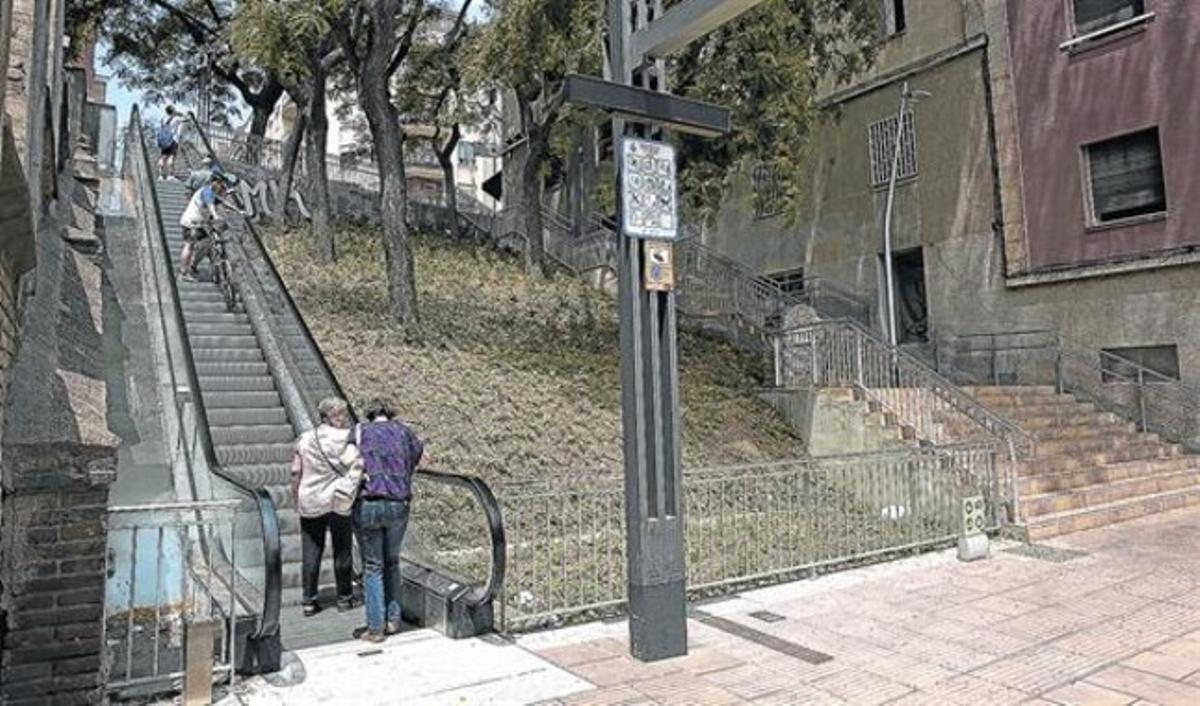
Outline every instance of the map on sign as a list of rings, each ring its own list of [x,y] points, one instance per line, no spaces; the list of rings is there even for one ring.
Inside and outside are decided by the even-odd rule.
[[[669,144],[626,138],[621,142],[621,176],[622,219],[626,236],[637,238],[670,240],[677,237],[678,227],[676,196],[675,149]]]

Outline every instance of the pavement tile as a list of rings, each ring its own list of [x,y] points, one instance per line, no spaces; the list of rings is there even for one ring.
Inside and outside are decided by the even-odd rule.
[[[721,687],[733,694],[745,699],[756,699],[794,686],[798,683],[795,678],[782,672],[758,665],[746,665],[704,675],[704,680]]]
[[[1136,696],[1142,700],[1165,706],[1194,706],[1200,703],[1200,687],[1164,678],[1160,676],[1122,666],[1113,666],[1088,677],[1088,682],[1114,690]]]
[[[942,617],[979,627],[986,627],[1010,618],[1011,616],[1001,613],[991,611],[977,607],[978,601],[968,604],[958,605],[947,609],[941,612]]]
[[[973,675],[994,683],[1005,685],[1035,695],[1042,694],[1064,684],[1074,682],[1105,664],[1105,660],[1076,654],[1050,647],[1020,654],[1002,659],[972,672]]]
[[[1168,637],[1155,633],[1149,633],[1138,631],[1118,631],[1109,626],[1098,626],[1089,629],[1061,637],[1051,643],[1054,647],[1078,654],[1111,662],[1115,662],[1149,648],[1164,641]]]
[[[843,700],[831,694],[803,685],[794,685],[765,695],[750,702],[756,706],[824,706],[847,703]]]
[[[704,679],[698,679],[692,674],[672,674],[636,683],[634,688],[652,699],[655,703],[670,704],[702,704],[716,706],[722,706],[747,703],[744,699],[723,688]]]
[[[632,706],[652,703],[645,695],[629,686],[622,685],[575,694],[564,698],[561,701],[569,706]]]
[[[1001,685],[995,684],[971,675],[960,675],[950,679],[937,683],[915,695],[905,698],[914,698],[916,703],[943,704],[959,704],[963,706],[1003,706],[1009,704],[1019,704],[1029,699],[1031,695],[1024,692]],[[903,698],[895,703],[910,703]],[[930,700],[925,699],[926,694]]]
[[[1045,694],[1045,698],[1064,706],[1125,706],[1138,701],[1137,697],[1108,689],[1085,682],[1078,682]]]
[[[1119,584],[1118,589],[1124,592],[1155,599],[1164,600],[1187,593],[1196,586],[1196,580],[1188,575],[1173,571],[1164,571],[1160,570],[1136,578],[1132,580]]]
[[[1146,651],[1121,661],[1122,666],[1130,667],[1171,679],[1181,680],[1200,669],[1200,659],[1194,655],[1184,656],[1165,654],[1160,651]]]
[[[1079,615],[1060,606],[1051,608],[1043,608],[1037,611],[1018,616],[993,625],[995,630],[1021,638],[1028,638],[1038,641],[1050,640],[1080,629],[1097,620],[1093,617]]]
[[[713,647],[702,647],[689,650],[688,656],[677,658],[668,662],[676,662],[683,671],[696,675],[742,666],[746,662],[733,656],[729,653]]]
[[[1176,639],[1156,646],[1155,651],[1165,654],[1188,659],[1200,670],[1200,633],[1193,633],[1187,637]]]
[[[668,664],[664,662],[643,663],[627,655],[578,664],[568,669],[575,675],[600,687],[612,686],[656,678],[679,670],[678,666]]]
[[[1016,600],[1000,595],[992,595],[974,602],[969,606],[990,612],[1013,617],[1036,611],[1041,606]]]
[[[932,664],[901,655],[897,655],[891,659],[872,662],[862,666],[866,670],[895,682],[918,689],[922,689],[956,676],[957,672]]]
[[[812,682],[811,686],[839,697],[850,703],[865,706],[872,706],[890,701],[905,695],[912,691],[912,687],[895,682],[872,672],[858,669],[851,669]]]
[[[598,661],[618,656],[627,651],[627,647],[615,640],[600,640],[536,650],[531,650],[540,656],[564,667],[570,667],[575,665]]]
[[[1115,626],[1118,629],[1135,629],[1141,631],[1151,631],[1172,636],[1181,636],[1200,628],[1200,611],[1168,602],[1158,602],[1118,619]]]

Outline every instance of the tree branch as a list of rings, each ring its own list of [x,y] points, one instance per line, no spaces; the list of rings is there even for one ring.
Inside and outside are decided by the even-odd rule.
[[[219,40],[220,36],[218,32],[189,13],[176,7],[165,0],[149,0],[152,5],[160,8],[179,19],[189,28],[189,32],[197,41],[202,43],[206,41],[205,35]]]
[[[424,18],[424,0],[419,0],[416,5],[399,43],[389,62],[385,74],[390,79],[396,72],[411,50],[416,31]]]

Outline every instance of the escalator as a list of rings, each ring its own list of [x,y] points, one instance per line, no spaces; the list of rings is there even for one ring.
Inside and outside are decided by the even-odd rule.
[[[199,281],[173,284],[187,336],[215,464],[236,484],[269,498],[278,512],[278,579],[275,587],[282,645],[288,649],[351,639],[347,620],[361,621],[361,610],[345,619],[323,613],[311,619],[301,617],[301,557],[299,520],[288,482],[293,441],[300,433],[315,426],[317,402],[331,394],[346,398],[279,274],[253,222],[233,216],[229,249],[240,304],[228,311],[220,288],[212,282],[207,265],[202,265]],[[404,548],[402,605],[407,623],[435,628],[454,638],[491,632],[504,576],[505,548],[499,506],[484,482],[470,476],[421,470],[415,479],[413,508]],[[182,181],[154,181],[151,191],[156,193],[170,267],[177,271],[182,239],[179,219],[190,195]],[[192,129],[201,140],[181,145],[182,168],[199,167],[202,156],[216,158],[203,131],[193,120]],[[321,574],[323,588],[332,588],[332,552],[327,552]],[[132,131],[141,131],[135,112]]]

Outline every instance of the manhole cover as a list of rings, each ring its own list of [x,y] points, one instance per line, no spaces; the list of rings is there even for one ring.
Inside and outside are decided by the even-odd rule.
[[[1004,551],[1034,559],[1056,563],[1063,563],[1089,556],[1088,552],[1037,544],[1022,544]]]
[[[775,623],[785,620],[785,616],[764,610],[749,613],[748,615],[761,621],[769,623]]]

